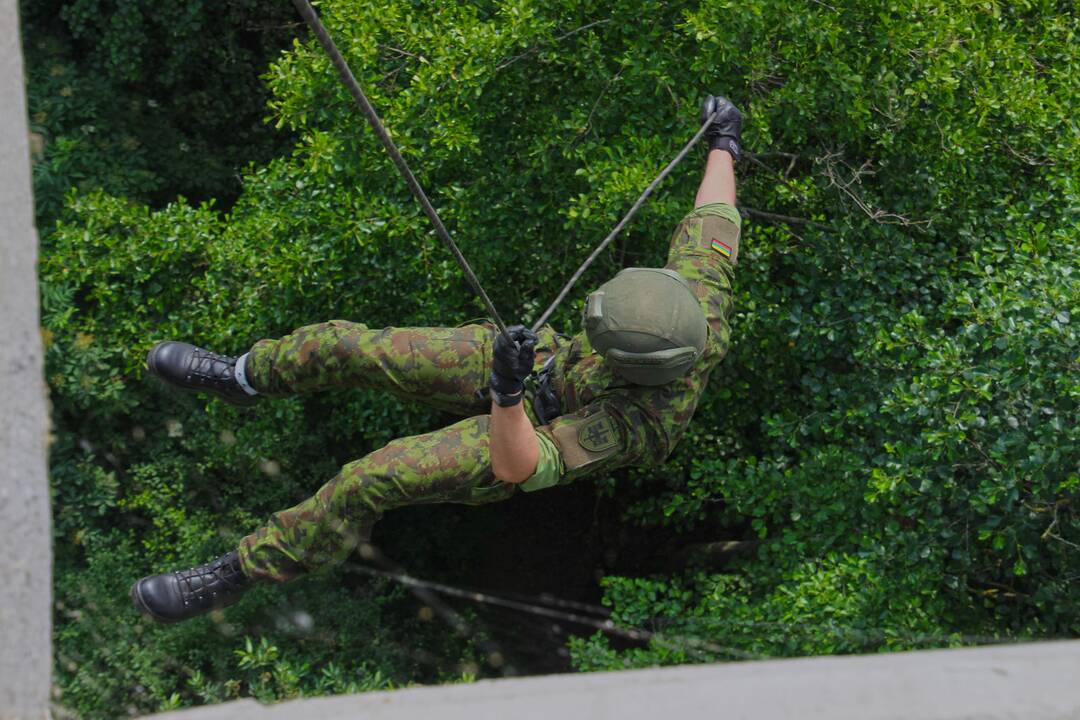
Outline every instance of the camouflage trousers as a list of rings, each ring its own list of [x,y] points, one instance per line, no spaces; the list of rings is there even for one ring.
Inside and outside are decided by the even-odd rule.
[[[481,504],[510,498],[517,486],[495,480],[490,464],[488,398],[476,393],[488,385],[495,329],[490,325],[471,325],[455,328],[391,328],[372,330],[361,324],[337,320],[301,328],[278,341],[262,340],[251,349],[246,366],[248,379],[262,394],[271,397],[336,388],[364,388],[388,391],[401,398],[419,402],[468,418],[435,432],[396,440],[361,459],[347,464],[311,497],[292,508],[275,513],[267,524],[241,540],[239,551],[243,569],[249,577],[283,582],[302,572],[342,561],[370,536],[373,527],[385,511],[401,506],[432,503]],[[545,361],[550,352],[539,349],[537,363]]]

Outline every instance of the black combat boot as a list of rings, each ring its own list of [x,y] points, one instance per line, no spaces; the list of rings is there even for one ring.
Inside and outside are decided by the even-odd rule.
[[[144,577],[131,586],[130,594],[137,609],[145,615],[160,623],[173,623],[188,619],[212,610],[226,607],[236,602],[251,585],[251,581],[245,576],[241,568],[238,553],[233,551],[208,563],[188,569]]]
[[[187,343],[172,341],[157,343],[150,351],[147,358],[147,364],[149,371],[169,384],[185,389],[210,392],[235,405],[250,405],[258,402],[258,396],[247,393],[236,379],[237,358],[219,355]]]

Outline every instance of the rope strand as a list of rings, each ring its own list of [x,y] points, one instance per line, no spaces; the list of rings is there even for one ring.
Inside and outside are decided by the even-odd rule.
[[[659,184],[681,161],[695,144],[699,141],[715,118],[716,113],[712,113],[702,125],[698,131],[667,166],[663,169],[643,192],[630,209],[609,234],[588,257],[566,284],[556,298],[535,323],[532,328],[534,332],[538,332],[576,284],[585,271],[613,240],[636,213]]]
[[[422,588],[468,601],[496,606],[593,628],[606,634],[638,642],[652,642],[671,649],[688,649],[711,652],[745,660],[756,660],[767,659],[763,655],[728,646],[724,646],[704,639],[681,636],[669,636],[647,630],[620,626],[610,619],[601,619],[572,612],[567,612],[476,591],[471,591],[440,583],[423,580],[404,573],[381,570],[357,564],[348,564],[348,569],[372,576],[384,577],[411,589]]]
[[[455,258],[469,282],[501,333],[511,340],[504,323],[471,267],[445,227],[441,219],[390,136],[337,47],[307,0],[293,0],[293,4],[320,42],[343,81],[409,187],[435,228],[436,232]],[[715,112],[702,125],[691,139],[646,188],[622,219],[576,271],[551,304],[534,324],[532,330],[538,331],[562,302],[587,269],[623,229],[657,187],[680,162],[704,134],[715,117]]]
[[[322,24],[308,0],[293,0],[293,4],[320,42],[350,93],[373,129],[394,163],[435,228],[436,232],[453,255],[500,332],[511,340],[504,323],[471,267],[451,237],[444,224],[381,121],[334,42]]]

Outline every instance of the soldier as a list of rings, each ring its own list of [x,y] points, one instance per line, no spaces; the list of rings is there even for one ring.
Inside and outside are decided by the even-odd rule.
[[[454,425],[427,434],[400,439],[344,467],[313,496],[294,507],[274,514],[267,524],[242,539],[238,548],[202,566],[140,578],[130,589],[136,608],[158,622],[178,622],[233,603],[256,581],[284,582],[307,570],[341,561],[369,538],[373,527],[387,509],[422,503],[489,503],[632,464],[651,466],[663,463],[686,430],[712,370],[728,351],[733,271],[738,255],[740,217],[735,207],[734,161],[740,157],[741,114],[728,99],[708,95],[702,107],[702,122],[718,112],[706,133],[711,147],[693,211],[676,227],[665,268],[626,268],[588,296],[583,315],[584,331],[568,339],[545,325],[537,334],[519,325],[508,329],[512,343],[489,323],[452,328],[368,328],[361,324],[336,320],[304,327],[279,340],[261,340],[237,359],[178,342],[161,342],[148,353],[148,370],[166,382],[182,388],[210,392],[237,404],[330,388],[359,387],[383,390],[465,417]],[[526,389],[525,381],[535,370],[536,383]]]

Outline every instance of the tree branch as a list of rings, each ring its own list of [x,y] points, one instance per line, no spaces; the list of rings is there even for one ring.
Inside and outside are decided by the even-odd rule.
[[[556,37],[551,40],[532,47],[527,49],[521,53],[497,65],[495,71],[501,70],[549,45],[554,44],[574,35],[596,26],[610,22],[612,18],[605,18],[593,21],[561,35]]]
[[[832,233],[838,232],[833,227],[808,219],[761,211],[741,204],[737,206],[741,213],[752,218],[766,221],[805,226]]]
[[[824,174],[831,186],[836,188],[873,221],[883,225],[898,225],[924,231],[931,225],[932,220],[913,220],[899,214],[886,211],[874,206],[853,189],[861,185],[861,177],[875,174],[872,160],[867,160],[857,169],[850,166],[840,158],[840,153],[833,152],[815,160],[824,168]],[[850,178],[846,180],[842,179],[837,171],[837,166],[843,166],[850,174]]]

